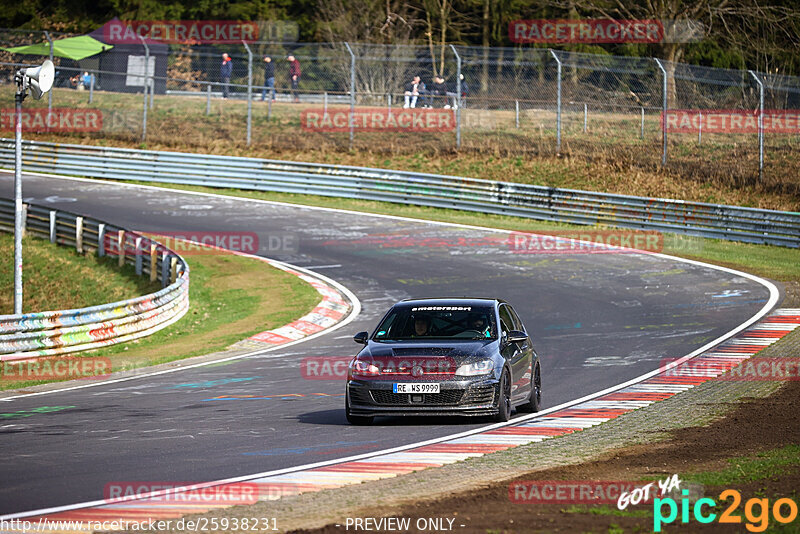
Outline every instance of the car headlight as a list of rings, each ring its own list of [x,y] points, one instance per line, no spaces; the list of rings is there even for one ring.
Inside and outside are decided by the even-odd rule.
[[[372,377],[380,375],[380,369],[374,364],[365,360],[355,359],[351,367],[351,372],[353,376],[366,377]]]
[[[494,360],[484,360],[467,364],[461,364],[456,371],[456,376],[476,376],[488,374],[492,372],[494,368]]]

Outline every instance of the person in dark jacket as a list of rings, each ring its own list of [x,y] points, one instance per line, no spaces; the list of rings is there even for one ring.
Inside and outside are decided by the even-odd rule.
[[[443,107],[447,102],[447,86],[444,80],[441,76],[435,76],[428,99],[428,107],[440,106]]]
[[[263,60],[264,62],[264,87],[262,88],[261,101],[266,99],[267,91],[269,88],[270,98],[274,103],[275,99],[275,83],[274,64],[270,56],[265,56]]]
[[[223,60],[220,69],[220,76],[222,84],[223,95],[223,99],[227,99],[229,92],[229,87],[230,81],[232,74],[232,61],[230,57],[227,53],[222,53]]]
[[[414,76],[411,82],[407,83],[404,88],[404,108],[415,108],[419,96],[424,90],[424,83],[422,83],[419,76]]]
[[[291,84],[292,94],[294,102],[299,102],[299,94],[298,96],[299,83],[301,75],[301,70],[299,62],[293,55],[289,55],[287,58],[290,64],[289,72],[289,76]]]

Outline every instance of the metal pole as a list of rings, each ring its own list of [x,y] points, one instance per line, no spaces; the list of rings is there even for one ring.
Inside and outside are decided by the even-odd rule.
[[[323,97],[323,111],[324,115],[327,115],[328,95],[327,91],[325,91]]]
[[[141,35],[139,37],[145,49],[145,71],[144,78],[143,101],[142,138],[141,136],[142,143],[146,140],[147,118],[148,99],[147,97],[148,79],[147,75],[149,62],[149,48],[144,39]]]
[[[345,45],[351,57],[350,78],[350,113],[348,121],[350,129],[350,147],[352,148],[354,140],[354,118],[355,96],[355,56],[348,42],[344,42]]]
[[[267,120],[269,121],[271,120],[272,108],[273,98],[274,94],[271,94],[269,99],[268,100],[268,107]]]
[[[587,103],[584,103],[583,108],[584,106],[584,115],[583,128],[583,132],[586,133],[587,132],[588,120],[588,108]]]
[[[48,31],[44,31],[45,36],[49,44],[49,58],[52,63],[54,56],[54,45],[51,37]],[[52,111],[52,91],[48,91],[48,119],[47,124],[49,125],[49,119],[50,115]],[[48,125],[47,128],[49,129]]]
[[[764,112],[764,88],[763,83],[754,71],[749,70],[750,75],[754,78],[759,87],[759,104],[758,127],[759,157],[759,183],[763,180],[764,148],[763,114]]]
[[[519,101],[515,99],[515,126],[518,130],[519,126]]]
[[[22,284],[22,235],[24,230],[23,225],[22,180],[21,170],[22,162],[22,103],[25,97],[24,81],[19,78],[15,98],[15,110],[16,114],[15,137],[15,209],[14,268],[14,315],[22,314],[23,289]]]
[[[249,147],[251,143],[252,123],[252,67],[253,55],[250,48],[244,40],[242,42],[248,53],[248,80],[247,99],[248,103],[247,112],[247,136],[246,143]]]
[[[392,112],[392,98],[391,93],[387,93],[387,105],[388,115],[391,116]]]
[[[561,88],[562,66],[561,61],[552,49],[548,50],[557,62],[557,152],[560,153],[561,147],[561,135],[562,119]]]
[[[211,86],[210,82],[207,86],[207,93],[206,112],[206,116],[210,115],[211,107]]]
[[[89,99],[88,103],[91,104],[93,101],[93,95],[95,80],[95,75],[91,73],[90,78]]]
[[[698,145],[700,145],[702,141],[702,111],[699,111],[699,115],[698,134]]]
[[[661,62],[658,58],[654,58],[654,60],[661,71],[663,80],[662,87],[662,162],[662,166],[666,166],[667,154],[667,117],[668,101],[667,88],[668,82],[667,77],[667,73]]]
[[[641,112],[640,133],[640,138],[644,140],[644,126],[645,112],[643,107],[641,107]]]
[[[462,63],[461,58],[453,44],[449,45],[455,56],[457,69],[456,78],[457,105],[456,114],[456,148],[460,150],[461,144],[461,129],[462,93],[461,73],[462,67]]]

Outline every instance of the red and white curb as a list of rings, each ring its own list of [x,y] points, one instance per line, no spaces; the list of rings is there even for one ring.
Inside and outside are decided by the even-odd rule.
[[[737,335],[689,360],[692,364],[688,371],[676,370],[670,365],[642,380],[574,404],[526,417],[524,422],[493,425],[485,430],[419,444],[405,449],[401,448],[341,460],[282,470],[262,476],[244,477],[195,485],[187,488],[187,492],[196,492],[201,489],[245,482],[258,486],[260,500],[275,500],[284,496],[316,491],[396,476],[432,467],[437,467],[463,460],[583,430],[670,397],[722,375],[800,326],[800,309],[779,309]],[[36,527],[38,521],[77,521],[72,530],[87,530],[99,521],[143,521],[179,518],[187,514],[205,513],[231,506],[223,502],[206,502],[201,498],[182,499],[173,492],[166,499],[161,492],[154,492],[139,500],[87,503],[83,508],[69,507],[4,516],[0,520],[24,517]],[[699,366],[703,369],[702,373],[691,371]],[[682,358],[676,364],[688,361]]]

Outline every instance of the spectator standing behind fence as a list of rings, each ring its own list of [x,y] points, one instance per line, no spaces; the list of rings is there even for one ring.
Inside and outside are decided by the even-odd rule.
[[[275,99],[275,85],[274,64],[270,56],[265,56],[263,60],[264,62],[264,75],[265,85],[262,90],[261,101],[266,99],[267,91],[269,88],[270,98],[274,103]]]
[[[292,96],[294,102],[299,102],[299,96],[298,91],[299,87],[299,83],[301,75],[301,70],[299,62],[293,55],[289,55],[287,58],[290,64],[289,72],[289,76],[291,84]]]
[[[422,83],[419,76],[414,76],[411,82],[407,83],[404,88],[404,108],[415,108],[419,96],[424,89],[424,83]]]
[[[223,99],[227,99],[229,94],[229,87],[230,81],[232,74],[232,60],[227,53],[222,53],[223,60],[220,69],[220,76],[222,84]]]
[[[94,76],[89,74],[88,71],[85,71],[82,76],[81,79],[81,84],[83,88],[88,89],[91,87]]]

